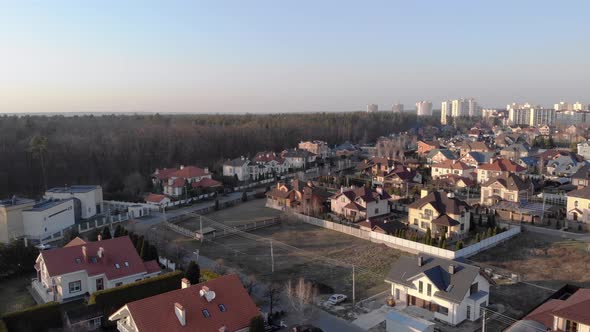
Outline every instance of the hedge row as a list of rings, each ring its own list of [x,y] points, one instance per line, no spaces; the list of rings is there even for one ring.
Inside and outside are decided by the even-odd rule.
[[[210,270],[204,269],[202,269],[200,275],[200,281],[203,282],[220,277],[220,274],[214,272]]]
[[[35,306],[18,311],[6,314],[2,318],[8,331],[14,332],[27,331],[46,331],[53,328],[62,328],[62,321],[60,304],[56,302],[49,302],[45,304]]]
[[[109,289],[99,291],[92,294],[88,302],[89,306],[94,304],[104,312],[105,321],[108,320],[108,317],[127,303],[181,288],[181,280],[184,276],[183,271],[173,271],[155,277]]]

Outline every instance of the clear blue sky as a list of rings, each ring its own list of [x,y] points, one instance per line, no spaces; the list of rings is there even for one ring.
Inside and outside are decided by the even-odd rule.
[[[590,1],[489,1],[417,0],[395,1],[156,1],[0,1],[0,112],[146,111],[161,112],[225,112],[350,111],[364,108],[367,103],[377,103],[385,110],[398,100],[412,109],[417,100],[431,100],[437,109],[444,98],[475,97],[484,106],[501,106],[514,101],[541,103],[548,106],[560,100],[590,102]]]

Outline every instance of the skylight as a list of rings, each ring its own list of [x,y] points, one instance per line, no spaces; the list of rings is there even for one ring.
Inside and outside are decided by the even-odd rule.
[[[129,267],[129,263],[126,261],[125,260],[124,265],[127,267]]]
[[[227,311],[226,310],[226,306],[225,308],[224,304],[219,304],[218,306],[220,311],[223,312]]]
[[[203,309],[202,312],[204,317],[207,318],[211,317],[211,315],[207,309]]]
[[[117,263],[114,264],[114,265],[116,269],[119,269],[120,267],[121,266]]]

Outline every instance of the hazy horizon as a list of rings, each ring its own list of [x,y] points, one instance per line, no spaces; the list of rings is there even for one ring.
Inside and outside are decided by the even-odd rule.
[[[414,110],[416,101],[429,99],[438,110],[441,100],[474,97],[483,107],[498,108],[512,102],[529,102],[549,107],[560,101],[590,103],[590,63],[588,59],[590,27],[586,17],[590,4],[583,1],[556,2],[523,0],[482,3],[469,1],[373,1],[362,3],[343,1],[254,2],[224,1],[209,3],[174,1],[163,3],[144,1],[85,3],[70,1],[54,1],[42,4],[25,1],[0,3],[0,42],[4,46],[0,56],[0,113],[134,113],[266,113],[343,112],[363,110],[368,103],[378,104],[380,110],[389,110],[397,101]]]

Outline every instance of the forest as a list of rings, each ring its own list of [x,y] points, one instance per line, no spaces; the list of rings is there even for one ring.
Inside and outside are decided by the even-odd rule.
[[[351,113],[334,113],[235,115],[220,114],[198,115],[154,115],[52,116],[0,116],[0,199],[16,195],[38,198],[46,187],[80,184],[101,184],[106,197],[124,192],[135,194],[149,189],[148,175],[157,168],[192,164],[220,172],[224,160],[241,156],[251,156],[259,151],[267,150],[280,151],[288,147],[294,147],[301,140],[319,139],[327,141],[331,146],[348,141],[356,143],[374,142],[378,137],[437,122],[435,117],[417,118],[415,114],[396,114],[388,112],[369,113],[355,112]]]

